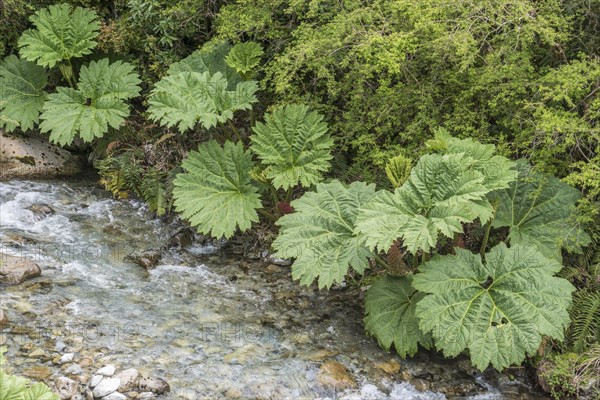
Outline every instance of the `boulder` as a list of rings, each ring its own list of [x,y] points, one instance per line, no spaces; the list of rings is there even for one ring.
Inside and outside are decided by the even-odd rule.
[[[19,284],[28,279],[36,277],[41,275],[41,269],[36,263],[29,259],[22,257],[8,255],[0,252],[0,284],[7,284],[12,285]]]
[[[82,159],[76,155],[66,150],[48,142],[47,136],[38,133],[28,134],[9,134],[0,129],[0,179],[23,178],[45,178],[74,175],[82,171],[83,165]]]

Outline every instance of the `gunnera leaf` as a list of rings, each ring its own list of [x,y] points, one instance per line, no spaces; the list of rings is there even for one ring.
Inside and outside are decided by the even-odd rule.
[[[375,187],[361,182],[355,182],[347,186],[338,181],[328,183],[317,184],[315,192],[307,192],[299,199],[291,203],[295,212],[282,217],[276,223],[280,228],[280,234],[273,243],[277,257],[295,258],[292,268],[292,276],[304,285],[309,285],[317,278],[319,288],[329,288],[333,283],[342,282],[350,267],[361,275],[368,266],[368,258],[372,253],[362,244],[354,233],[354,224],[359,206],[371,199],[375,192]]]
[[[120,61],[109,63],[108,59],[101,59],[81,68],[79,81],[76,89],[59,87],[56,93],[49,94],[43,108],[40,127],[42,132],[50,132],[50,141],[63,145],[71,143],[77,134],[86,142],[90,142],[94,139],[101,137],[107,132],[109,127],[118,128],[129,115],[129,107],[125,100],[138,96],[140,89],[139,85],[140,81],[131,64]]]
[[[561,248],[565,248],[569,251],[581,253],[582,247],[589,244],[591,239],[579,226],[576,222],[575,205],[581,196],[579,191],[551,175],[535,172],[526,160],[519,160],[518,165],[518,177],[507,189],[495,191],[488,196],[491,201],[498,204],[496,215],[492,225],[494,228],[509,227],[509,239],[511,244],[536,245],[544,255],[562,260]]]
[[[495,145],[483,144],[470,138],[464,139],[453,138],[445,129],[439,128],[436,132],[434,139],[427,142],[427,146],[433,150],[445,154],[462,154],[464,158],[464,162],[468,164],[475,170],[481,172],[484,176],[483,184],[490,190],[494,190],[507,188],[510,182],[516,180],[515,163],[507,158],[499,155],[495,155]]]
[[[380,346],[388,351],[393,344],[399,356],[403,357],[415,355],[420,345],[428,350],[431,346],[431,335],[424,335],[419,327],[419,322],[415,314],[416,304],[425,297],[425,293],[419,292],[412,287],[413,274],[408,274],[407,276],[397,277],[388,275],[378,280],[368,289],[365,299],[365,316],[364,321],[366,331],[377,339]]]
[[[100,23],[96,14],[93,10],[87,8],[73,7],[68,4],[63,3],[44,8],[33,14],[29,19],[36,28],[24,31],[18,42],[19,51],[22,58],[35,62],[44,67],[52,67],[64,60],[83,56],[91,53],[93,48],[97,46],[96,38],[99,33]]]
[[[262,48],[258,43],[252,42],[246,42],[244,43],[239,43],[233,46],[233,47],[225,59],[228,65],[235,70],[242,76],[246,76],[253,71],[259,63],[263,52]]]
[[[208,72],[211,76],[219,72],[224,76],[228,83],[227,90],[234,90],[237,84],[242,81],[240,74],[233,68],[228,65],[225,59],[232,49],[230,45],[226,42],[215,43],[206,44],[185,58],[172,64],[167,71],[167,75],[170,76],[185,72],[192,72],[201,73]]]
[[[253,129],[254,133],[251,137],[251,149],[261,160],[264,165],[269,166],[268,175],[275,187],[286,189],[296,186],[299,182],[304,188],[322,181],[322,173],[329,169],[332,157],[330,150],[333,145],[333,140],[327,133],[327,125],[323,120],[323,116],[309,109],[307,105],[295,104],[280,108],[265,116],[266,123],[257,122]]]
[[[428,250],[436,245],[440,233],[450,238],[454,233],[462,232],[462,223],[471,222],[478,218],[484,222],[490,219],[493,210],[491,205],[485,197],[489,190],[485,185],[485,177],[483,173],[472,168],[472,164],[465,162],[464,154],[430,154],[422,157],[417,163],[406,182],[393,192],[381,191],[369,202],[360,208],[356,223],[356,232],[361,235],[369,248],[387,251],[396,239],[401,238],[408,250],[414,253],[420,250]]]
[[[235,111],[249,109],[257,100],[255,93],[258,89],[257,83],[253,81],[240,82],[235,86],[235,90],[228,90],[228,83],[225,77],[219,72],[212,75],[208,72],[199,73],[195,72],[181,72],[164,78],[155,85],[149,100],[150,106],[148,110],[151,118],[165,126],[171,127],[176,126],[181,133],[192,128],[199,122],[204,128],[209,128],[232,119]]]
[[[527,354],[533,354],[541,344],[543,335],[559,340],[564,339],[564,332],[570,321],[567,309],[572,304],[571,294],[575,289],[567,280],[553,276],[563,267],[558,261],[544,256],[536,247],[517,245],[508,248],[502,242],[485,255],[486,263],[482,262],[481,257],[464,249],[455,248],[456,255],[437,255],[421,266],[413,281],[413,288],[428,294],[416,305],[416,315],[421,329],[425,332],[431,332],[437,348],[442,350],[445,356],[453,357],[468,349],[473,364],[482,371],[491,364],[495,369],[500,370],[522,362]]]
[[[215,140],[199,145],[198,150],[190,152],[187,158],[183,160],[182,167],[187,172],[178,174],[175,179],[173,193],[175,200],[174,204],[178,212],[202,233],[209,234],[215,238],[230,237],[235,233],[237,227],[243,231],[251,228],[251,223],[258,221],[257,209],[262,207],[257,188],[251,184],[250,172],[253,166],[251,152],[245,151],[241,143],[226,142],[223,148]]]
[[[0,127],[5,127],[9,132],[19,127],[24,131],[32,128],[38,122],[40,113],[47,94],[44,90],[48,80],[48,74],[45,69],[32,62],[20,59],[13,55],[5,58],[0,67]]]

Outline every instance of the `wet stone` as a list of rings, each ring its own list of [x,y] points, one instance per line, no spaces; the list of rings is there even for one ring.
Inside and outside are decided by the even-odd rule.
[[[117,391],[117,390],[120,385],[120,380],[115,378],[105,378],[96,386],[95,386],[92,392],[95,398],[101,398],[106,396],[112,393]]]
[[[109,364],[99,369],[96,373],[97,375],[101,375],[109,377],[114,375],[116,369],[114,365]]]
[[[167,382],[160,378],[144,378],[140,380],[140,381],[138,386],[141,392],[151,392],[157,394],[162,394],[166,393],[170,391],[170,387]]]
[[[0,253],[0,284],[5,284],[12,285],[19,284],[27,280],[41,275],[41,268],[34,262],[26,257],[13,256],[2,253]]]
[[[333,388],[337,390],[342,390],[356,387],[356,382],[350,375],[344,365],[336,361],[329,361],[324,364],[321,367],[318,374],[317,379],[323,386]]]
[[[64,377],[60,377],[55,381],[54,386],[61,400],[71,399],[77,394],[78,388],[78,383],[68,378]]]
[[[121,392],[126,392],[136,387],[138,382],[139,373],[135,368],[132,368],[121,371],[114,377],[122,381],[118,389]]]
[[[90,387],[94,388],[96,386],[101,382],[104,377],[103,375],[94,375],[91,380],[90,383]]]

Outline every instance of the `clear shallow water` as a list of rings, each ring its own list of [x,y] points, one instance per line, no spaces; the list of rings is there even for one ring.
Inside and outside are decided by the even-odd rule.
[[[244,264],[226,251],[194,243],[190,248],[166,250],[157,268],[149,273],[124,259],[131,252],[162,248],[179,226],[154,219],[139,201],[114,201],[103,191],[89,184],[72,181],[48,182],[12,181],[0,183],[0,252],[33,258],[43,269],[43,276],[19,286],[0,288],[0,301],[14,325],[0,334],[0,341],[8,344],[11,366],[17,373],[40,362],[25,356],[33,348],[42,348],[49,354],[47,364],[55,377],[65,373],[49,359],[68,350],[74,350],[94,361],[87,374],[108,361],[122,368],[136,367],[144,374],[163,377],[171,384],[171,399],[222,398],[256,398],[428,399],[463,398],[467,399],[542,398],[527,393],[527,388],[515,382],[507,382],[496,374],[472,376],[459,369],[456,362],[448,362],[426,353],[413,360],[403,361],[381,350],[362,332],[361,290],[352,288],[321,292],[312,289],[300,289],[291,279],[286,268],[267,268],[264,263]],[[328,360],[337,360],[346,366],[357,383],[356,388],[337,393],[318,382],[319,365]],[[402,364],[402,372],[388,374],[379,365],[394,359]],[[46,216],[34,213],[28,208],[41,203],[50,205],[56,212]]]

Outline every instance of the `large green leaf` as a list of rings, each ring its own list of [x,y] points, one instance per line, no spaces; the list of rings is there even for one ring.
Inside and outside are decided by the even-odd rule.
[[[567,280],[552,276],[563,267],[558,261],[544,256],[536,247],[516,245],[510,248],[502,243],[493,248],[486,256],[486,264],[482,262],[480,256],[463,249],[455,249],[456,255],[437,255],[420,267],[413,281],[413,288],[429,294],[417,304],[416,313],[423,331],[432,333],[437,348],[442,350],[446,356],[455,356],[468,348],[473,364],[483,371],[489,364],[499,370],[522,362],[527,354],[534,354],[545,335],[562,341],[569,319],[567,309],[571,303],[571,294],[575,289]]]
[[[235,70],[241,75],[247,77],[259,63],[263,52],[262,48],[258,43],[252,42],[247,42],[245,43],[238,43],[233,47],[225,59],[228,65]]]
[[[39,116],[47,94],[44,90],[48,80],[48,74],[45,69],[32,62],[20,59],[13,55],[6,57],[0,66],[0,127],[4,126],[9,132],[18,126],[24,131],[33,128],[34,124],[38,122]]]
[[[510,227],[509,239],[512,244],[536,245],[546,256],[561,259],[561,246],[572,252],[581,252],[581,247],[590,243],[590,237],[575,223],[575,204],[581,196],[579,191],[558,179],[550,175],[533,171],[527,160],[521,160],[518,164],[518,178],[506,189],[493,192],[489,195],[490,200],[498,204],[497,212],[492,226],[497,228],[504,227]]]
[[[34,61],[45,67],[52,67],[61,61],[90,54],[93,48],[97,45],[96,38],[99,33],[100,23],[95,12],[90,9],[78,7],[73,8],[69,5],[63,3],[39,10],[29,18],[36,28],[24,31],[18,43],[21,57],[30,61]]]
[[[507,188],[509,184],[515,180],[515,163],[503,156],[495,155],[495,146],[490,144],[486,145],[472,139],[460,139],[452,137],[445,129],[439,128],[435,135],[435,139],[427,142],[428,147],[444,154],[462,154],[464,157],[464,162],[484,175],[483,185],[490,190],[494,190]]]
[[[301,284],[310,285],[317,277],[319,288],[330,287],[334,282],[342,282],[350,267],[361,274],[368,266],[368,258],[371,252],[360,243],[354,232],[354,224],[359,207],[372,198],[375,192],[374,186],[359,182],[346,186],[338,181],[324,184],[317,184],[315,192],[308,192],[299,199],[292,202],[295,213],[284,215],[277,223],[280,228],[280,234],[272,244],[277,256],[287,258],[292,257],[296,258],[292,267],[292,275],[294,279],[299,279]]]
[[[327,133],[327,125],[320,114],[312,111],[305,105],[295,104],[276,109],[273,113],[265,115],[265,123],[257,122],[253,129],[254,133],[251,137],[251,148],[258,156],[264,164],[270,167],[268,171],[268,178],[272,179],[273,185],[277,188],[287,189],[298,184],[307,187],[322,181],[322,173],[329,169],[332,156],[330,150],[333,145],[333,141]]]
[[[366,244],[369,248],[387,251],[396,239],[402,238],[407,249],[414,253],[421,249],[427,251],[437,244],[439,233],[449,237],[458,232],[462,232],[462,223],[471,222],[477,218],[486,222],[492,215],[492,207],[485,197],[489,190],[484,184],[485,180],[484,174],[472,168],[473,163],[465,162],[464,154],[452,154],[446,155],[432,154],[423,156],[413,169],[407,181],[393,192],[383,191],[378,192],[375,198],[360,209],[355,228],[364,238]]]
[[[172,64],[167,71],[167,75],[175,75],[184,72],[196,72],[198,73],[209,72],[211,76],[219,72],[225,77],[228,83],[227,90],[235,90],[236,85],[243,80],[238,72],[233,68],[228,66],[225,59],[231,50],[231,46],[225,42],[214,44],[206,44],[201,48],[197,50],[184,59]]]
[[[108,59],[101,59],[81,68],[79,81],[77,89],[58,87],[56,93],[50,94],[43,108],[40,127],[42,132],[51,132],[50,140],[62,145],[71,143],[78,133],[84,141],[89,142],[96,138],[101,137],[107,132],[109,127],[118,128],[129,115],[129,107],[125,100],[138,96],[140,89],[139,85],[140,81],[131,64],[119,61],[110,64]]]
[[[365,299],[365,328],[368,333],[376,338],[382,347],[388,351],[393,344],[400,357],[413,356],[418,350],[418,344],[427,349],[431,347],[431,335],[424,335],[419,327],[419,322],[415,314],[416,305],[426,294],[416,291],[412,286],[413,276],[410,274],[403,277],[386,276],[378,280],[368,289]]]
[[[150,96],[148,113],[152,119],[168,127],[177,126],[180,132],[193,128],[199,121],[204,128],[209,128],[233,118],[234,111],[239,110],[250,109],[252,104],[257,101],[255,93],[258,89],[257,83],[253,81],[238,82],[234,90],[228,90],[228,81],[219,71],[212,76],[208,71],[203,73],[191,72],[182,72],[167,76],[157,83]]]
[[[41,383],[32,384],[26,379],[21,377],[9,375],[0,370],[0,400],[59,400],[59,396],[51,392],[47,386]]]
[[[245,150],[240,142],[236,144],[228,141],[222,148],[215,140],[199,145],[198,151],[192,151],[181,165],[188,172],[178,174],[174,182],[175,187],[173,192],[175,200],[174,204],[178,212],[202,233],[218,238],[223,236],[230,237],[235,233],[236,227],[243,231],[250,228],[252,222],[258,221],[258,215],[256,210],[262,206],[256,187],[252,185],[249,173],[253,166],[251,153]]]

